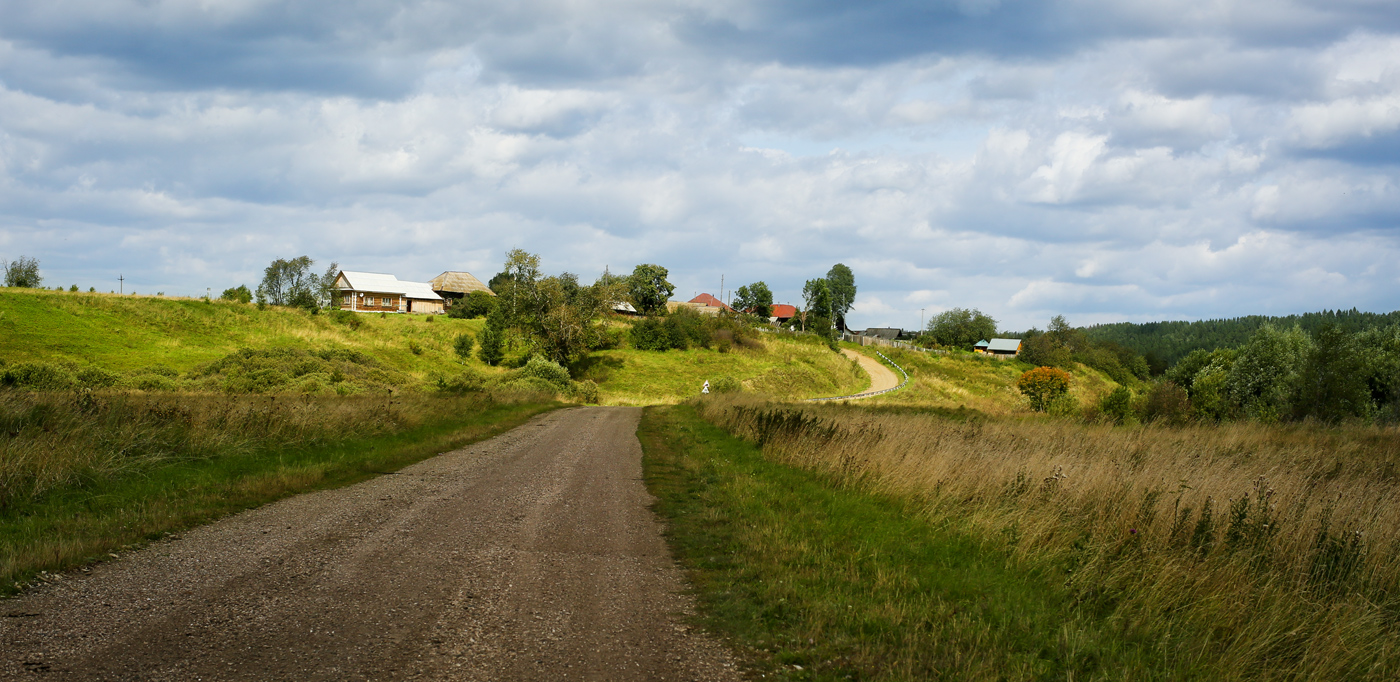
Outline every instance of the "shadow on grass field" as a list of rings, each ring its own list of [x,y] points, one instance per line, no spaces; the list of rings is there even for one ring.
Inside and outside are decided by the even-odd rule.
[[[648,487],[657,498],[655,509],[668,524],[668,541],[693,580],[705,625],[730,641],[755,675],[795,680],[1050,679],[1175,679],[1184,669],[1158,670],[1146,651],[1153,644],[1123,635],[1091,609],[1082,609],[1055,573],[1032,569],[1012,559],[1004,543],[981,539],[953,518],[931,521],[908,502],[844,486],[831,476],[770,461],[755,445],[732,436],[703,420],[691,404],[648,408],[639,429]]]

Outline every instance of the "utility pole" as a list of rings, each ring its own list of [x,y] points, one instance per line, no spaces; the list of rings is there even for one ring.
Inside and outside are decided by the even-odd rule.
[[[921,308],[921,321],[919,330],[921,334],[924,330],[924,313],[925,309]]]
[[[124,294],[124,278],[119,272],[119,294]]]

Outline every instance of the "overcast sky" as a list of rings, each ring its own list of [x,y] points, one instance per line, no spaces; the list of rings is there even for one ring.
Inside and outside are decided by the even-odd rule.
[[[199,294],[257,280],[270,259],[298,256],[420,280],[461,268],[487,280],[514,246],[540,254],[545,272],[572,271],[585,280],[652,261],[669,268],[678,299],[763,279],[781,301],[799,302],[801,285],[841,261],[853,269],[859,290],[850,325],[917,327],[921,316],[956,306],[980,308],[1010,329],[1041,326],[1056,313],[1076,324],[1282,314],[1330,308],[1400,309],[1400,9],[1393,0],[968,0],[876,1],[587,0],[286,2],[277,0],[0,0],[0,258],[37,257],[49,286],[74,284],[147,293]]]

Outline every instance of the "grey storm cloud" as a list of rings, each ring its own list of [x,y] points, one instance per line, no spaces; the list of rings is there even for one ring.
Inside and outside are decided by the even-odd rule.
[[[852,324],[913,326],[923,311],[979,306],[1013,329],[1065,312],[1076,323],[1289,312],[1326,307],[1400,309],[1400,12],[1371,0],[1153,2],[978,0],[863,2],[594,1],[444,2],[201,0],[0,2],[0,257],[37,256],[52,281],[110,288],[118,273],[140,290],[191,293],[254,281],[269,259],[302,254],[412,279],[459,267],[489,278],[513,246],[540,252],[548,270],[592,275],[652,261],[669,266],[679,295],[765,279],[781,299],[796,301],[803,282],[844,261],[861,284]]]

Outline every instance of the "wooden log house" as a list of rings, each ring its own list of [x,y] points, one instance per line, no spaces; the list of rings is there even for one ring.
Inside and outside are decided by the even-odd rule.
[[[428,283],[401,281],[391,274],[350,271],[342,270],[337,276],[336,285],[341,297],[340,309],[358,312],[378,312],[440,314],[444,312],[444,301]]]

